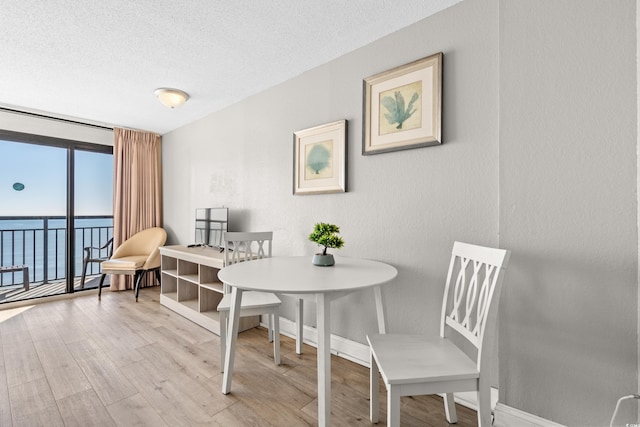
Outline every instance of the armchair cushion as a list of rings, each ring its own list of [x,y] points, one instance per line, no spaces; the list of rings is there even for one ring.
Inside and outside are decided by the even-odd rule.
[[[126,256],[121,258],[108,260],[101,263],[102,270],[105,274],[114,272],[115,271],[122,271],[133,272],[137,270],[142,268],[147,260],[148,256],[146,255],[135,255],[131,256]]]

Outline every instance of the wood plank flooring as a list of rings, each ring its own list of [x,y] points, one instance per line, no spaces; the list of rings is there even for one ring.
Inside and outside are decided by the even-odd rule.
[[[0,311],[0,426],[205,426],[317,426],[316,349],[305,344],[303,356],[295,354],[295,341],[283,335],[281,342],[282,365],[273,365],[271,344],[267,342],[265,328],[256,328],[241,334],[237,346],[236,364],[231,395],[222,395],[218,337],[160,305],[158,287],[141,289],[139,303],[135,303],[132,292],[105,292],[100,304],[95,294]],[[369,426],[368,369],[332,355],[332,426]],[[441,399],[436,396],[402,397],[402,426],[447,426]],[[475,412],[458,405],[458,427],[477,426]],[[385,425],[386,410],[382,404],[380,425]],[[384,392],[380,402],[385,402]]]

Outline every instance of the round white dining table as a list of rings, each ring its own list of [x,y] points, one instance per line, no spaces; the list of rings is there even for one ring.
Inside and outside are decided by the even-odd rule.
[[[293,257],[272,257],[234,264],[219,270],[218,277],[222,282],[231,286],[232,301],[229,316],[229,323],[222,391],[225,395],[231,391],[231,380],[233,371],[235,348],[237,338],[242,291],[260,291],[284,294],[315,294],[318,338],[317,358],[318,392],[318,423],[321,427],[330,425],[331,374],[330,355],[330,306],[332,301],[354,291],[370,288],[374,291],[379,333],[386,333],[386,322],[380,286],[393,280],[397,275],[396,268],[385,263],[371,260],[335,256],[336,262],[334,266],[324,267],[312,265],[311,256],[297,256]]]

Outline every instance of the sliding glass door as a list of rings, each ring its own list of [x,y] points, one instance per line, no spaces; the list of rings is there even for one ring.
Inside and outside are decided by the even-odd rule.
[[[0,300],[14,300],[13,296],[22,294],[21,290],[33,289],[35,283],[48,283],[65,279],[66,254],[65,249],[66,197],[67,180],[66,176],[67,150],[63,148],[22,143],[2,140],[0,144],[0,156],[3,160],[0,172],[0,259],[0,265],[5,268],[26,265],[29,269],[29,283],[24,283],[23,276],[19,270],[0,274]]]
[[[113,226],[113,155],[108,153],[74,150],[74,201],[75,259],[75,276],[80,278],[80,284],[74,283],[74,289],[83,289],[96,288],[99,283],[99,274],[100,270],[99,261],[83,263],[84,259],[88,256],[93,260],[108,257],[112,248]]]
[[[0,266],[5,270],[0,269],[0,303],[70,292],[91,287],[80,284],[85,246],[102,246],[112,235],[112,185],[113,179],[112,148],[64,140],[0,131],[0,201]],[[24,278],[18,266],[25,266],[29,269],[28,284]],[[88,273],[90,281],[98,266],[92,266]]]

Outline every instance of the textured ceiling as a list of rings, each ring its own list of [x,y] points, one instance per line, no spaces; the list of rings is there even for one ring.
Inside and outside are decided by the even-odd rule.
[[[47,0],[0,0],[0,106],[44,112],[113,125],[149,130],[163,134],[302,73],[444,9],[462,0],[171,0]],[[192,98],[183,106],[172,111],[161,105],[152,93],[159,87],[177,87],[189,93]]]

